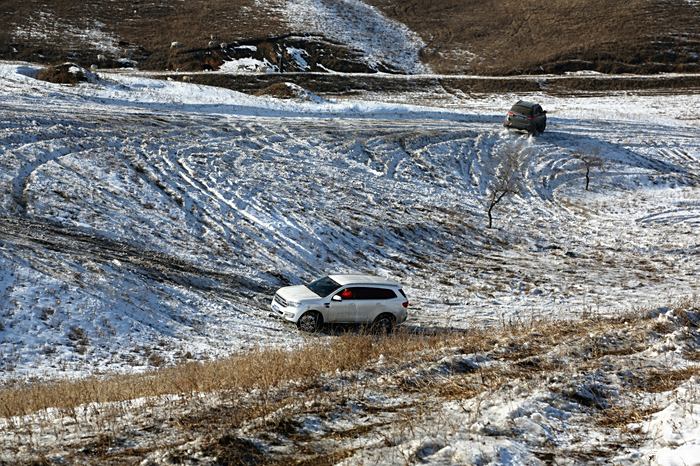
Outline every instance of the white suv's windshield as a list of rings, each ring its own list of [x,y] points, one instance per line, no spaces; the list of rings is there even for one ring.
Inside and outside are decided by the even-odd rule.
[[[321,297],[325,297],[340,287],[338,283],[326,276],[319,279],[310,283],[305,286]]]

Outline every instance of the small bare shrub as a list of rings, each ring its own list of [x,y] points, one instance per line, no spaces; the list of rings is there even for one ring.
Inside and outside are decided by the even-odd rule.
[[[602,168],[604,164],[603,160],[599,156],[599,151],[597,150],[591,154],[577,153],[573,154],[573,157],[581,161],[582,165],[585,172],[585,190],[588,191],[591,179],[591,170],[595,168]]]
[[[514,147],[510,148],[505,152],[497,156],[497,164],[493,172],[487,192],[487,198],[485,204],[488,217],[488,228],[492,228],[493,221],[493,217],[492,213],[495,207],[508,195],[520,195],[523,175],[525,154],[523,148],[517,144]]]

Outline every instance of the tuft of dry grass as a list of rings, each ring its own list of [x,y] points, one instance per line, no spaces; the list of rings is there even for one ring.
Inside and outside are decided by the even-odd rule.
[[[41,70],[37,74],[37,79],[57,84],[64,84],[75,85],[81,82],[87,81],[87,78],[82,71],[76,72],[70,72],[71,64],[60,64],[62,65],[49,66]]]
[[[648,407],[641,408],[636,406],[614,406],[600,412],[596,419],[598,425],[611,428],[626,429],[629,424],[641,422],[649,416],[659,410],[658,406],[653,405]]]
[[[700,367],[687,367],[689,368],[661,371],[651,371],[647,373],[639,384],[639,389],[651,393],[657,393],[671,390],[692,377],[700,375]]]
[[[221,390],[266,390],[291,381],[310,381],[325,373],[333,373],[337,371],[355,371],[382,355],[389,361],[406,360],[414,352],[442,347],[452,342],[448,336],[429,336],[399,333],[386,339],[365,335],[342,335],[329,342],[323,341],[312,343],[301,349],[292,351],[280,349],[261,349],[214,362],[191,362],[138,375],[122,375],[105,378],[91,377],[78,380],[60,381],[44,384],[31,384],[0,390],[0,416],[7,417],[26,414],[50,407],[68,409],[91,402],[105,403],[170,394],[190,395],[199,392],[209,392]],[[472,332],[476,344],[479,339],[480,332]]]

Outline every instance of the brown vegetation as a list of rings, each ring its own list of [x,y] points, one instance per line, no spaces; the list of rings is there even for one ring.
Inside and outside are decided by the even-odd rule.
[[[639,347],[640,341],[658,337],[659,328],[655,320],[636,314],[610,318],[595,318],[578,321],[535,321],[510,323],[499,329],[475,329],[467,331],[419,333],[403,330],[390,337],[383,338],[367,335],[349,333],[330,340],[313,340],[303,348],[291,351],[280,349],[263,349],[213,362],[192,362],[143,374],[123,375],[106,378],[93,377],[74,381],[61,381],[0,389],[0,416],[6,417],[26,414],[50,407],[69,409],[85,403],[123,401],[137,398],[170,394],[189,394],[222,390],[248,391],[252,389],[268,390],[292,381],[311,382],[321,375],[343,371],[357,371],[380,356],[391,364],[432,360],[441,349],[459,347],[462,353],[489,352],[493,358],[518,363],[518,371],[539,372],[552,368],[535,357],[566,341],[588,352],[589,357],[597,359],[610,355],[611,351],[602,351],[599,343],[591,339],[593,334],[599,334],[598,340],[616,339],[618,347],[632,346]],[[642,389],[653,391],[669,388],[697,373],[697,368],[660,374],[650,372],[648,381],[640,384]],[[697,322],[690,322],[691,326],[697,330]],[[670,326],[664,333],[672,331]]]
[[[439,73],[474,72],[481,74],[555,73],[588,69],[611,73],[622,72],[652,73],[662,71],[699,71],[697,55],[700,50],[700,26],[698,7],[682,1],[670,2],[663,0],[633,0],[625,2],[566,0],[368,0],[390,17],[406,24],[421,36],[427,45],[422,58]]]
[[[683,1],[639,0],[624,2],[565,0],[507,1],[447,0],[369,0],[388,16],[406,24],[420,35],[427,44],[421,58],[437,72],[490,74],[551,73],[589,69],[605,72],[654,73],[664,71],[699,72],[700,34],[699,7]],[[155,0],[140,2],[89,0],[80,3],[63,0],[50,2],[10,0],[0,3],[0,23],[7,26],[0,29],[0,58],[52,63],[70,60],[87,66],[98,61],[101,67],[122,66],[116,59],[121,57],[136,60],[142,69],[198,70],[216,68],[223,60],[220,43],[260,43],[275,48],[269,38],[312,32],[295,30],[274,7],[282,2],[244,0],[224,1],[194,0],[186,2]],[[348,71],[365,71],[348,48],[332,47],[314,40],[305,49],[319,60],[341,60]],[[79,42],[75,32],[98,28],[115,38],[119,53],[101,51],[88,41]],[[15,31],[26,31],[20,37]]]
[[[311,338],[308,345],[296,350],[264,349],[214,362],[185,364],[141,374],[27,385],[0,390],[0,417],[28,414],[56,406],[82,440],[69,446],[66,461],[113,464],[139,461],[154,451],[166,452],[171,462],[184,462],[196,455],[213,458],[220,464],[330,464],[351,456],[356,448],[343,448],[344,441],[383,432],[390,417],[393,428],[400,426],[410,432],[441,402],[477,399],[518,386],[541,386],[557,392],[590,413],[598,426],[636,436],[626,425],[642,420],[659,407],[639,404],[635,393],[671,390],[699,373],[697,367],[664,371],[663,365],[635,364],[635,372],[624,371],[634,356],[683,326],[692,349],[698,333],[697,312],[685,313],[693,303],[683,303],[674,309],[674,321],[662,326],[654,313],[640,312],[612,318],[592,318],[579,321],[515,321],[494,329],[422,332],[404,330],[385,338],[351,333],[332,338]],[[349,404],[362,411],[367,422],[324,434],[337,448],[321,448],[312,434],[305,431],[300,420],[307,416],[323,419],[335,416]],[[290,453],[263,451],[250,437],[289,439],[296,446]],[[38,439],[32,417],[10,421],[17,439]],[[599,380],[606,371],[622,378],[621,394],[587,382],[592,374]],[[398,396],[405,403],[386,406],[369,402],[362,394],[380,390],[388,396]],[[483,367],[470,362],[475,354],[497,363]],[[129,446],[135,433],[152,439],[135,447]],[[148,412],[135,427],[133,416],[134,409]],[[37,443],[33,458],[40,460],[46,449]],[[88,402],[118,402],[89,408]],[[132,408],[128,400],[147,398]],[[80,419],[87,417],[95,420],[82,426]],[[177,399],[158,398],[170,394],[181,395]],[[80,429],[99,429],[99,434],[84,432]],[[240,429],[246,426],[247,438],[240,437]],[[201,439],[197,447],[188,442],[194,438]],[[39,413],[38,420],[49,419]]]
[[[210,73],[186,75],[190,82],[226,88],[254,94],[274,85],[284,82],[294,83],[318,95],[352,95],[364,92],[381,92],[390,93],[435,91],[435,95],[446,92],[459,95],[501,92],[521,93],[542,92],[552,95],[565,95],[626,90],[653,94],[667,92],[672,93],[680,90],[684,93],[700,92],[700,76],[696,75],[632,77],[619,77],[604,79],[574,76],[566,77],[528,79],[517,77],[507,78],[431,77],[420,77],[396,79],[380,75],[374,76],[365,75],[359,76],[332,74],[247,74],[231,75]],[[183,79],[182,75],[163,76],[159,74],[160,78]]]
[[[65,84],[74,85],[80,82],[88,81],[88,77],[84,70],[70,63],[66,63],[60,65],[48,66],[38,72],[36,78],[40,80],[58,84]]]
[[[75,36],[67,33],[69,29],[76,31],[96,28],[117,38],[122,57],[137,60],[144,69],[168,69],[168,64],[193,50],[209,49],[219,44],[245,38],[264,37],[285,31],[279,20],[272,15],[256,10],[253,0],[216,1],[196,0],[181,2],[170,0],[151,0],[142,2],[89,0],[78,2],[63,0],[48,3],[35,0],[20,1],[13,0],[0,3],[0,23],[7,25],[0,34],[0,57],[50,63],[70,59],[86,66],[96,62],[98,54],[106,54],[88,43],[79,43]],[[37,34],[19,37],[12,32],[16,29],[28,31],[36,30]],[[118,66],[114,56],[107,56],[101,66]],[[178,43],[178,47],[171,47],[174,41]],[[44,20],[40,14],[50,15]]]
[[[121,401],[147,396],[155,396],[169,394],[188,394],[221,390],[249,390],[255,388],[268,389],[293,380],[311,380],[322,374],[339,370],[358,370],[369,360],[375,359],[381,354],[388,358],[402,359],[412,352],[441,346],[449,340],[446,336],[418,336],[407,334],[401,334],[393,338],[381,339],[359,335],[348,335],[333,339],[332,343],[318,342],[297,351],[274,349],[261,350],[215,362],[205,363],[190,363],[147,374],[114,377],[106,379],[90,378],[77,381],[62,381],[46,384],[34,384],[0,391],[0,416],[4,417],[30,413],[47,407],[70,408],[86,403]],[[481,333],[474,341],[482,341]]]

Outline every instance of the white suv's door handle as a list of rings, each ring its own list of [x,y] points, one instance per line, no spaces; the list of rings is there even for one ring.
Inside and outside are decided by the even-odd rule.
[[[328,308],[330,307],[330,303],[324,303],[324,305],[327,309]]]

